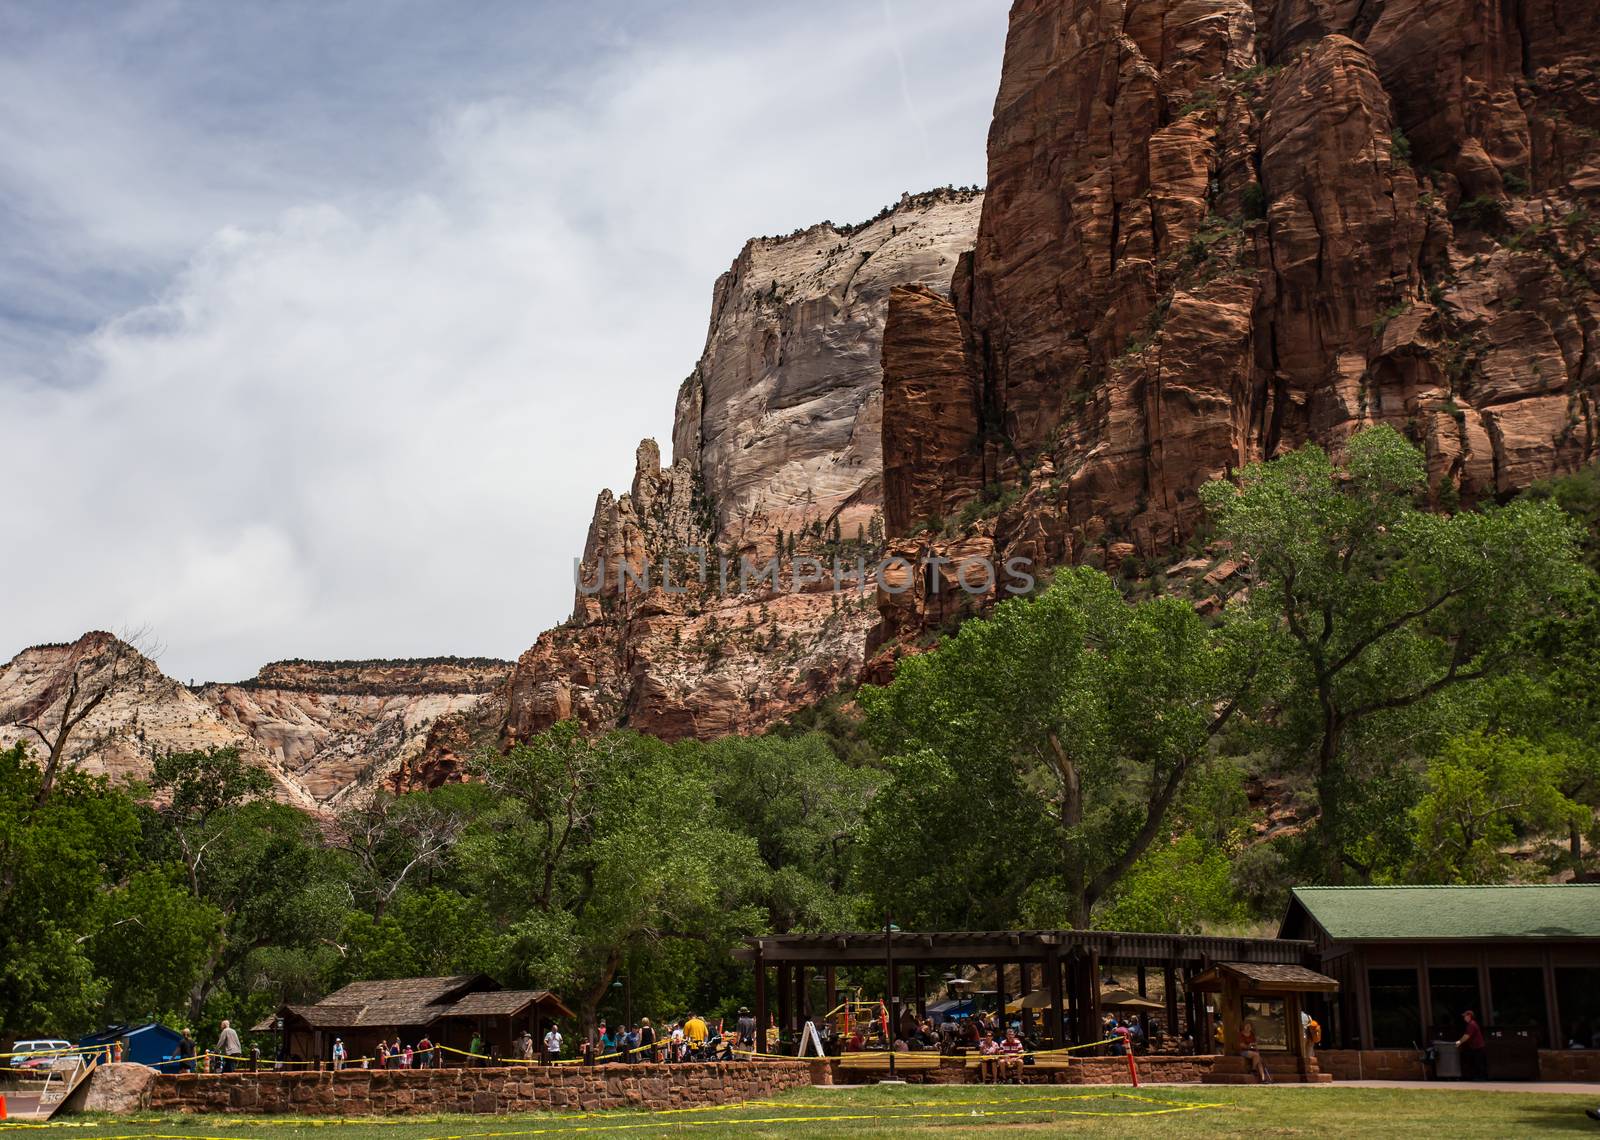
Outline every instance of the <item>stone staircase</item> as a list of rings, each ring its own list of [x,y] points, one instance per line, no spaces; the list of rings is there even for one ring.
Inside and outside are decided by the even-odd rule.
[[[1298,1059],[1287,1053],[1264,1052],[1263,1057],[1267,1069],[1276,1083],[1332,1083],[1332,1075],[1321,1071],[1315,1059],[1307,1059],[1303,1073]],[[1240,1085],[1261,1083],[1243,1057],[1223,1057],[1219,1056],[1206,1074],[1200,1078],[1203,1083]]]

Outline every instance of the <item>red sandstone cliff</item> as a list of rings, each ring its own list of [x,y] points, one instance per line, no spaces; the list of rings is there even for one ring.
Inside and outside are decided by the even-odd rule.
[[[568,716],[594,727],[623,724],[667,738],[708,737],[759,729],[855,681],[878,618],[871,590],[834,592],[831,562],[876,557],[883,535],[883,428],[880,344],[890,289],[907,283],[945,290],[958,257],[973,241],[981,199],[975,192],[937,191],[907,198],[865,226],[839,228],[827,223],[784,238],[751,241],[714,289],[710,331],[702,357],[678,393],[671,466],[664,468],[654,440],[642,443],[630,492],[601,492],[583,556],[579,580],[601,588],[578,591],[571,621],[547,633],[521,658],[506,690],[506,740],[520,739]],[[795,557],[816,557],[828,573],[804,590],[739,589],[740,560],[765,563],[781,546],[786,571]],[[648,562],[656,572],[648,590],[618,587],[620,566],[640,573]],[[690,582],[684,594],[663,587],[659,571],[671,563],[674,587]],[[731,589],[721,587],[719,562],[731,563]],[[697,558],[682,553],[686,547],[705,550],[705,582]]]
[[[1146,556],[1190,535],[1199,521],[1197,487],[1232,468],[1312,439],[1334,448],[1365,423],[1389,421],[1425,447],[1440,498],[1497,496],[1595,458],[1600,301],[1600,7],[1587,0],[1387,0],[1017,0],[989,144],[990,178],[975,250],[955,274],[952,303],[921,289],[894,292],[884,342],[886,527],[897,552],[1028,556],[1046,564],[1098,556],[1125,540]],[[954,600],[921,590],[882,600],[887,635],[904,638],[948,619]]]
[[[333,807],[380,783],[404,790],[458,778],[464,757],[484,740],[517,740],[566,716],[681,738],[756,730],[840,687],[889,676],[897,652],[985,604],[956,588],[952,569],[914,576],[905,594],[835,594],[827,578],[798,593],[662,587],[658,568],[673,560],[678,584],[692,575],[681,547],[704,546],[709,562],[784,555],[1025,558],[1038,565],[1159,555],[1199,524],[1198,486],[1236,466],[1312,439],[1334,448],[1365,423],[1389,421],[1425,447],[1440,501],[1498,496],[1595,458],[1600,310],[1600,5],[1589,0],[1017,0],[990,137],[988,193],[919,195],[863,227],[821,227],[749,244],[716,286],[706,351],[678,395],[671,466],[647,440],[628,494],[599,496],[581,566],[583,580],[607,579],[510,669],[488,662],[425,676],[405,666],[270,666],[253,684],[188,690],[150,670],[91,727],[99,765],[136,773],[140,748],[238,742],[275,770],[286,799]],[[51,683],[69,658],[105,651],[90,640],[24,653],[0,675],[0,713],[60,698]],[[618,589],[617,569],[649,563],[658,569],[651,590]],[[1215,586],[1234,571],[1212,560],[1168,569]]]

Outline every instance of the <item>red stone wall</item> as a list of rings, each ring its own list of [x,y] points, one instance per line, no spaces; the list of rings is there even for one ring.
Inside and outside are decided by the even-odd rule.
[[[1203,1056],[1172,1056],[1136,1057],[1140,1082],[1156,1083],[1198,1083],[1210,1069],[1216,1057]],[[1126,1057],[1093,1057],[1074,1061],[1069,1069],[1068,1084],[1131,1084]]]
[[[1539,1054],[1541,1080],[1550,1081],[1600,1081],[1600,1050],[1541,1050]]]
[[[1092,1085],[1131,1084],[1126,1057],[1074,1057],[1065,1069],[1025,1066],[1022,1074],[1025,1083],[1087,1084]],[[1140,1082],[1179,1083],[1198,1083],[1211,1068],[1216,1058],[1211,1056],[1154,1056],[1137,1058]],[[943,1057],[935,1068],[904,1068],[896,1074],[898,1078],[912,1084],[948,1084],[979,1083],[979,1072],[963,1057]],[[845,1069],[833,1061],[833,1082],[843,1084],[863,1084],[883,1079],[884,1073]]]
[[[656,1109],[693,1107],[757,1099],[812,1083],[812,1069],[808,1062],[777,1060],[713,1064],[516,1067],[394,1071],[360,1070],[314,1073],[159,1074],[150,1088],[148,1108],[171,1112],[239,1112],[256,1114],[367,1115],[442,1113],[517,1113],[543,1110]]]

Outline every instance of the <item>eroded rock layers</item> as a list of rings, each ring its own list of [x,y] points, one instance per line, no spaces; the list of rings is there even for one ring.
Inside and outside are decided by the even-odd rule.
[[[573,617],[523,655],[508,687],[505,740],[518,740],[568,716],[594,727],[622,723],[666,738],[705,737],[758,729],[856,679],[877,616],[872,590],[837,589],[834,560],[850,568],[882,547],[884,424],[880,349],[890,290],[905,284],[946,292],[958,257],[974,240],[982,196],[948,189],[908,197],[867,225],[840,228],[826,223],[789,236],[752,240],[715,285],[710,328],[703,356],[678,393],[671,464],[664,468],[655,442],[642,443],[630,492],[600,494],[583,556]],[[780,588],[739,581],[742,561],[763,565],[776,554],[785,569]],[[804,556],[819,560],[823,577],[797,590],[789,588],[789,569]]]
[[[951,304],[912,288],[893,293],[885,345],[886,526],[891,545],[908,556],[957,552],[1030,557],[1045,565],[1104,557],[1127,546],[1146,558],[1190,536],[1199,522],[1198,487],[1235,467],[1311,440],[1335,448],[1361,425],[1388,421],[1426,448],[1434,490],[1443,502],[1498,496],[1595,458],[1600,262],[1600,8],[1586,0],[1386,0],[1017,0],[989,144],[990,179],[975,250],[956,272]],[[924,592],[885,600],[886,636],[903,640],[950,618],[951,599]]]

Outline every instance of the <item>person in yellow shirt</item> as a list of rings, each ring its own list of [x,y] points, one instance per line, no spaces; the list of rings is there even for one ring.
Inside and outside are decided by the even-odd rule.
[[[691,1015],[684,1025],[684,1033],[692,1048],[698,1049],[703,1046],[708,1035],[708,1027],[706,1022],[696,1014]]]

